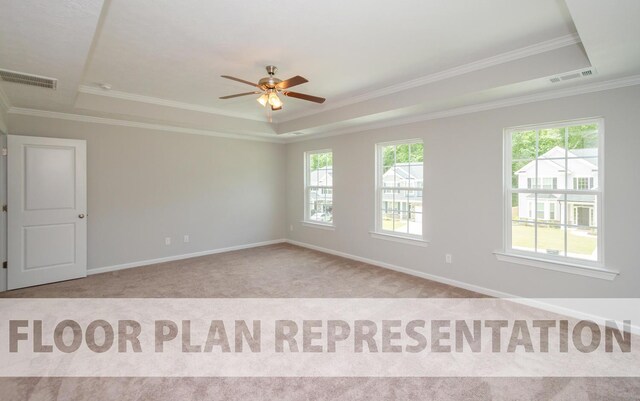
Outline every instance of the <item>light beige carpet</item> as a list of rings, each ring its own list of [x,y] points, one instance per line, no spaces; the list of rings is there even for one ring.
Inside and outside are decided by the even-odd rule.
[[[0,400],[288,400],[354,400],[369,399],[392,400],[640,400],[640,379],[601,378],[301,378],[13,378],[0,379]],[[323,297],[328,298],[351,297],[480,297],[480,294],[295,246],[282,244],[208,256],[95,275],[82,279],[1,293],[1,297],[228,297]]]

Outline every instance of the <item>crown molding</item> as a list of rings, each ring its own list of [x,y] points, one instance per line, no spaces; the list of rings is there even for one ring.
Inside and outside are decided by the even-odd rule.
[[[7,112],[11,108],[11,104],[8,98],[2,89],[1,85],[0,87],[0,110]]]
[[[7,134],[8,132],[8,125],[7,118],[8,110],[10,109],[11,105],[7,96],[3,91],[0,85],[0,133]]]
[[[205,113],[245,119],[254,121],[265,122],[265,119],[248,117],[242,113],[228,111],[215,108],[188,103],[170,100],[114,90],[106,90],[86,85],[81,85],[78,90],[79,93],[87,94],[112,98],[121,100],[125,100],[172,108]]]
[[[168,132],[210,136],[235,139],[275,143],[284,143],[285,141],[280,138],[271,138],[265,134],[264,136],[238,134],[174,126],[169,125],[140,122],[110,118],[99,117],[34,109],[12,107],[8,110],[8,114],[38,117],[99,124],[128,127]]]
[[[325,133],[312,134],[293,138],[287,138],[287,143],[301,142],[315,139],[371,130],[420,122],[497,109],[513,106],[579,95],[631,86],[640,85],[640,75],[635,75],[606,81],[589,83],[584,85],[573,87],[554,90],[482,103],[446,110],[391,120],[370,124],[361,125]]]
[[[275,143],[281,144],[307,141],[314,139],[401,125],[462,115],[519,105],[620,88],[640,85],[640,74],[606,81],[589,83],[584,85],[560,89],[488,102],[414,116],[369,124],[365,124],[331,132],[284,138],[273,138],[266,136],[247,135],[165,125],[117,119],[58,112],[25,108],[9,107],[7,114],[39,117],[81,122],[111,125],[170,132],[212,136],[235,139]],[[7,100],[0,88],[0,102],[4,108]]]
[[[574,33],[553,39],[510,51],[494,56],[472,62],[435,73],[423,76],[412,80],[378,89],[329,104],[320,111],[312,111],[302,112],[288,118],[273,120],[277,123],[281,123],[312,115],[353,104],[388,95],[466,74],[472,72],[551,51],[568,46],[582,43],[578,33]]]
[[[273,123],[277,124],[316,114],[410,89],[462,75],[479,70],[558,49],[564,47],[581,43],[579,35],[574,33],[514,50],[435,73],[427,75],[411,80],[375,90],[328,104],[320,110],[311,110],[300,112],[282,119],[274,119]],[[107,90],[87,85],[81,85],[77,92],[91,95],[131,101],[153,105],[217,115],[239,118],[262,122],[266,119],[245,116],[246,114],[211,107],[126,92],[114,90]]]

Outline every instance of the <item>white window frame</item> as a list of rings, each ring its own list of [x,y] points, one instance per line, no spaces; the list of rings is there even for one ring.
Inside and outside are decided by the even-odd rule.
[[[599,278],[613,280],[619,272],[605,268],[604,259],[605,252],[604,245],[605,232],[604,228],[604,149],[605,127],[603,118],[590,118],[577,120],[530,125],[508,128],[504,130],[504,140],[503,191],[504,195],[503,206],[503,250],[495,253],[499,260],[553,270]],[[569,178],[565,177],[565,189],[512,189],[512,147],[511,140],[513,132],[528,130],[537,130],[559,128],[566,128],[576,125],[586,125],[590,124],[598,124],[598,189],[580,190],[568,189]],[[592,194],[596,196],[597,222],[598,237],[597,241],[598,257],[596,261],[587,260],[565,256],[537,253],[512,248],[512,194],[523,192],[574,195]],[[564,202],[565,214],[565,224],[567,224],[568,212],[567,202]],[[565,251],[567,236],[565,229]],[[559,209],[554,213],[562,215]]]
[[[407,233],[401,233],[382,229],[383,225],[381,213],[383,200],[383,192],[385,189],[382,184],[383,175],[382,170],[383,157],[382,156],[382,149],[386,146],[410,144],[414,144],[419,143],[424,145],[424,141],[420,138],[413,138],[404,140],[375,143],[375,150],[375,218],[374,216],[375,229],[369,233],[373,238],[386,240],[420,246],[427,246],[428,242],[424,239],[425,233],[424,185],[424,170],[425,166],[424,159],[424,146],[423,149],[423,181],[421,189],[423,206],[422,213],[422,234],[418,235]],[[416,191],[416,187],[394,187],[396,191],[406,190],[409,191]],[[385,188],[389,191],[389,186]]]
[[[309,200],[309,196],[310,190],[315,189],[324,191],[330,188],[332,196],[332,211],[335,206],[335,196],[334,186],[310,186],[310,159],[312,155],[326,153],[332,153],[332,162],[333,160],[333,153],[332,149],[321,149],[320,150],[304,151],[304,214],[302,221],[302,224],[309,227],[314,227],[332,230],[335,228],[335,219],[333,218],[331,223],[321,222],[310,219]],[[335,216],[332,212],[332,217],[336,217]],[[333,170],[333,162],[332,163],[332,172]]]

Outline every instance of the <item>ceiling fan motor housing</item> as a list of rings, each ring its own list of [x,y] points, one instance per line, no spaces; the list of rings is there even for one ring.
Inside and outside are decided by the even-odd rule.
[[[283,81],[274,77],[274,76],[278,68],[272,65],[270,65],[265,67],[269,76],[261,79],[258,83],[259,87],[264,90],[275,89],[275,86],[279,83]]]
[[[274,76],[277,70],[277,67],[272,65],[269,65],[265,67],[269,75]]]

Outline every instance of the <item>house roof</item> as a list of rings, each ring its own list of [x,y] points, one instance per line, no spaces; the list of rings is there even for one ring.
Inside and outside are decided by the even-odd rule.
[[[569,149],[567,152],[567,156],[571,162],[579,161],[587,163],[593,166],[597,167],[597,159],[593,159],[598,157],[598,148],[584,148],[582,149]],[[557,158],[564,158],[565,149],[559,146],[556,146],[543,154],[539,156],[538,160],[554,164],[561,169],[565,168],[563,161]],[[518,170],[518,173],[522,173],[527,171],[531,168],[535,166],[535,161],[532,161]],[[571,165],[569,167],[571,170]]]
[[[585,148],[583,149],[570,149],[568,152],[568,157],[574,157],[585,158],[583,160],[597,167],[597,159],[593,159],[598,157],[598,148]]]
[[[411,163],[398,163],[391,167],[382,177],[387,178],[393,177],[394,173],[399,177],[403,179],[423,180],[423,162],[415,162]]]
[[[594,203],[594,199],[595,199],[594,195],[587,195],[589,194],[582,195],[576,194],[572,194],[568,200],[569,203],[581,202],[582,203]],[[549,199],[556,200],[563,202],[562,195],[549,194],[537,194],[537,198],[541,200],[545,199]],[[525,197],[528,199],[535,199],[535,194],[529,194]]]
[[[579,195],[573,194],[575,195],[569,195],[568,203],[573,203],[578,202],[587,203],[594,203],[595,201],[595,195]]]
[[[537,197],[539,199],[553,199],[558,200],[560,199],[560,195],[550,194],[538,194]],[[533,194],[528,194],[527,197],[527,199],[535,199],[537,195]]]
[[[598,155],[598,148],[585,148],[583,149],[571,149],[570,148],[569,153],[577,157],[597,157]]]
[[[314,186],[332,186],[332,167],[322,168],[323,169],[314,170],[310,172],[309,185]]]

